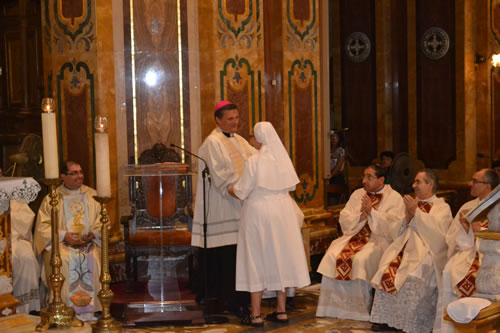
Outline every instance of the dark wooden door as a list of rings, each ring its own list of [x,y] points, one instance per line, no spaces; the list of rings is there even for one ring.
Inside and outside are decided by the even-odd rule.
[[[42,48],[41,25],[41,2],[37,0],[6,0],[0,2],[0,151],[0,167],[5,169],[10,165],[9,156],[18,150],[20,143],[27,134],[32,133],[41,135],[40,104],[43,92]]]

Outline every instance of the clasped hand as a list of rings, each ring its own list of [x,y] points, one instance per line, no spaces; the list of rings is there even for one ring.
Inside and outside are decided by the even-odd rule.
[[[80,246],[90,242],[91,241],[95,238],[95,236],[91,231],[87,234],[79,236],[81,235],[78,233],[71,232],[67,232],[64,237],[64,242],[68,243],[68,244],[76,246]]]
[[[366,194],[361,198],[361,206],[360,213],[361,211],[360,221],[362,221],[366,219],[371,213],[372,207],[372,201],[370,197]]]
[[[472,226],[473,232],[477,232],[481,230],[480,222],[475,222],[469,223],[469,222],[465,217],[469,211],[470,210],[462,210],[459,215],[459,220],[463,227],[465,232],[468,233],[471,226]]]
[[[413,218],[418,205],[418,200],[410,195],[404,195],[403,199],[405,206],[405,214],[408,225]]]

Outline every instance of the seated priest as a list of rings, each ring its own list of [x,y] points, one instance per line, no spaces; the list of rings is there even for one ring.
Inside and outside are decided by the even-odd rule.
[[[333,241],[319,265],[318,272],[323,275],[317,311],[317,316],[326,316],[347,319],[368,321],[372,302],[373,289],[370,282],[378,267],[378,264],[383,252],[398,235],[404,215],[404,206],[402,197],[388,185],[384,185],[386,172],[386,168],[378,165],[371,165],[364,170],[363,182],[363,188],[354,191],[341,213],[339,220],[343,236]]]
[[[11,199],[10,204],[12,255],[13,294],[20,303],[17,308],[17,312],[28,314],[33,311],[40,312],[39,279],[39,265],[33,250],[33,239],[32,228],[35,217],[35,215],[27,204]]]
[[[372,283],[376,289],[371,314],[372,330],[379,331],[385,331],[393,329],[400,329],[406,332],[431,332],[435,317],[438,292],[437,288],[447,257],[447,245],[445,239],[452,217],[449,205],[441,198],[437,198],[435,194],[438,184],[438,176],[433,170],[423,169],[417,173],[413,185],[416,199],[409,195],[404,195],[405,215],[401,228],[400,236],[390,245],[381,258],[378,270],[372,279]]]
[[[476,290],[475,286],[475,282],[482,259],[478,251],[478,247],[479,243],[475,240],[474,232],[488,229],[488,218],[470,223],[465,219],[465,215],[479,204],[479,202],[486,198],[497,185],[499,180],[495,170],[491,169],[482,169],[474,174],[471,181],[469,183],[471,196],[475,199],[465,203],[460,209],[454,219],[446,235],[446,241],[448,245],[448,261],[444,269],[439,290],[436,316],[434,326],[434,332],[454,332],[453,324],[443,319],[444,309],[448,304],[459,298],[472,296]]]
[[[62,264],[61,272],[65,279],[61,293],[63,302],[69,306],[73,307],[78,318],[82,320],[92,320],[94,312],[100,311],[101,307],[97,294],[101,287],[99,279],[100,275],[100,254],[101,238],[100,205],[92,198],[98,194],[95,190],[83,184],[84,176],[80,165],[73,161],[65,161],[62,166],[60,176],[63,182],[56,190],[59,195],[58,204],[58,216],[59,246]],[[41,254],[43,258],[42,277],[45,286],[50,289],[49,278],[53,271],[50,265],[51,249],[51,211],[50,198],[47,194],[42,203],[37,218],[35,237],[35,250],[37,255]]]

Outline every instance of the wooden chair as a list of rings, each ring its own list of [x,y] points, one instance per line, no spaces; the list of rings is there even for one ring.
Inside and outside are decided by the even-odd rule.
[[[324,208],[327,209],[331,205],[329,202],[329,197],[334,197],[336,201],[331,204],[335,205],[340,204],[344,204],[348,201],[350,193],[349,182],[349,159],[346,153],[346,157],[344,161],[344,168],[342,172],[344,177],[344,184],[329,184],[329,179],[324,179]]]
[[[330,206],[329,199],[330,195],[334,195],[337,201],[332,204],[336,205],[339,204],[343,204],[347,202],[349,198],[349,186],[347,183],[343,185],[335,184],[328,184],[328,179],[325,179],[324,184],[324,206],[326,210]]]
[[[160,176],[137,176],[129,178],[129,192],[132,214],[121,218],[121,222],[124,227],[127,285],[127,292],[133,292],[132,282],[138,282],[138,258],[156,256],[167,257],[171,255],[177,256],[181,253],[190,253],[191,234],[187,227],[191,220],[191,176],[167,175]],[[144,151],[139,158],[139,164],[152,164],[166,162],[180,162],[179,156],[175,151],[168,149],[162,144],[155,144],[152,149]]]

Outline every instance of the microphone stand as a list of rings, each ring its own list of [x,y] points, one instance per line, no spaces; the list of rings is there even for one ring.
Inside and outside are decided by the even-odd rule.
[[[183,151],[188,154],[193,156],[204,162],[204,168],[202,172],[202,176],[203,208],[203,236],[204,240],[203,257],[203,266],[204,288],[204,298],[202,301],[203,305],[205,324],[221,324],[225,323],[229,321],[227,317],[221,316],[209,315],[208,305],[209,301],[208,292],[208,269],[207,260],[208,256],[207,254],[208,250],[207,245],[207,222],[206,199],[206,178],[211,183],[209,169],[207,163],[204,159],[197,155],[181,147],[174,144],[170,144],[171,147],[177,148]]]

